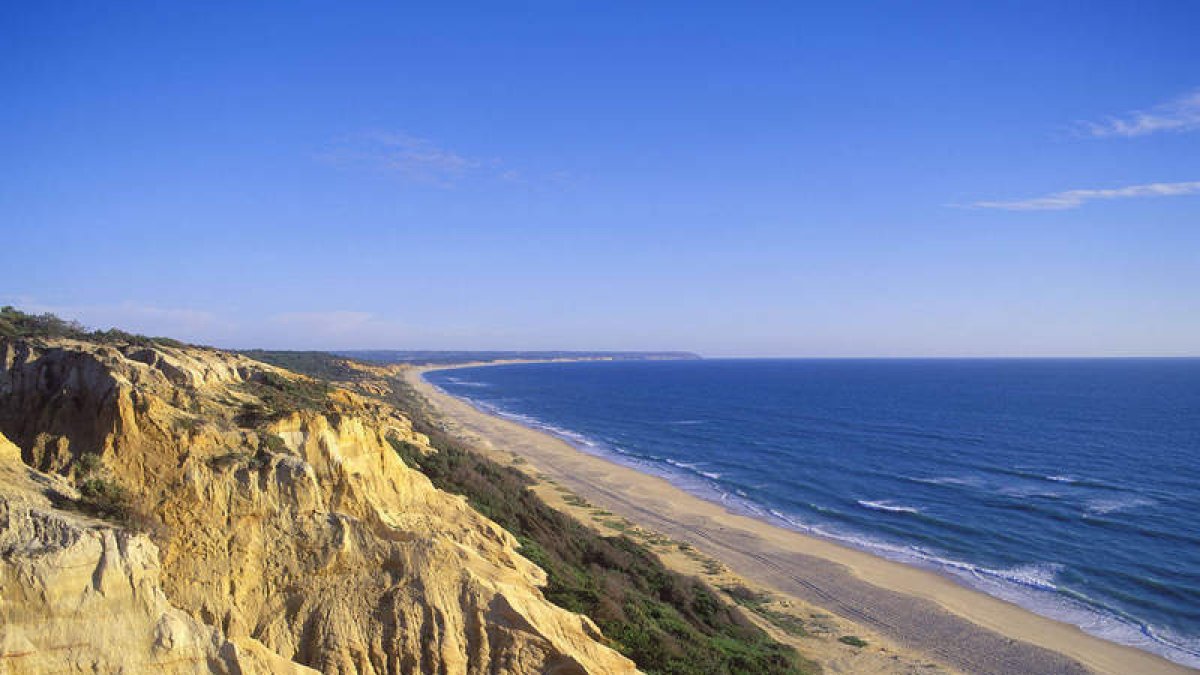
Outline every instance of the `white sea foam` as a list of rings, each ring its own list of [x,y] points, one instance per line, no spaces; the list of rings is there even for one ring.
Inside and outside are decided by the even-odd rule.
[[[857,503],[862,507],[874,510],[897,513],[910,513],[914,514],[922,512],[916,507],[895,504],[885,500],[858,500]]]
[[[1070,476],[1062,475],[1050,475],[1046,476],[1046,480],[1057,482],[1072,484],[1078,482],[1078,479]]]
[[[1056,576],[1066,567],[1057,563],[1035,563],[997,569],[973,565],[945,559],[935,558],[936,562],[950,569],[957,569],[978,578],[989,578],[1045,591],[1057,591],[1058,587],[1055,582]]]
[[[1000,494],[1011,497],[1022,498],[1037,497],[1057,499],[1064,497],[1063,493],[1053,490],[1049,490],[1045,488],[1031,485],[1011,485],[1002,487],[998,491]]]
[[[702,467],[708,466],[704,463],[693,463],[676,460],[667,457],[664,461],[671,465],[697,474],[716,481],[722,477],[721,473],[710,471],[705,471]]]
[[[484,388],[492,386],[490,384],[452,377],[447,377],[446,380],[460,386],[479,388]]]
[[[1093,515],[1100,515],[1131,510],[1139,507],[1152,505],[1156,503],[1154,500],[1148,498],[1136,497],[1123,498],[1093,499],[1085,503],[1084,507],[1087,513]]]

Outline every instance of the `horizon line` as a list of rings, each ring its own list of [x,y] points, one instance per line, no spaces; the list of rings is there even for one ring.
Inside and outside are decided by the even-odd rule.
[[[298,349],[256,347],[252,348],[239,348],[217,347],[230,351],[240,352],[263,351],[292,352],[320,352],[338,355],[356,352],[428,353],[433,354],[524,354],[555,353],[584,356],[655,354],[676,354],[693,356],[700,360],[950,360],[1041,360],[1064,359],[1092,360],[1143,359],[1200,359],[1200,353],[1188,354],[963,354],[933,354],[899,355],[875,354],[827,355],[772,354],[760,355],[725,354],[710,355],[697,351],[682,349],[639,350],[635,349],[404,349],[400,348]],[[684,359],[648,359],[642,360],[688,360]]]

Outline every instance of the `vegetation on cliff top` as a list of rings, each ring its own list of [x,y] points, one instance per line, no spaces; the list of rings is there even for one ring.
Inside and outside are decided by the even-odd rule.
[[[66,338],[91,341],[107,344],[118,343],[125,343],[137,345],[184,346],[185,343],[169,338],[148,336],[130,333],[114,328],[106,330],[90,330],[77,321],[65,320],[51,313],[35,314],[26,313],[11,306],[0,307],[0,337],[7,337],[29,339]]]
[[[315,379],[304,379],[296,380],[271,372],[264,372],[239,386],[242,390],[258,399],[258,402],[243,405],[236,419],[242,427],[255,428],[297,411],[331,412],[329,397],[331,387],[325,380]]]
[[[773,639],[744,616],[740,610],[717,596],[702,581],[670,571],[649,549],[625,536],[603,536],[550,506],[529,489],[530,479],[518,470],[483,458],[435,423],[422,398],[399,380],[392,380],[388,401],[409,415],[415,430],[428,436],[438,452],[427,456],[398,438],[391,442],[404,461],[425,473],[438,488],[466,496],[473,507],[514,534],[522,544],[521,553],[547,571],[548,583],[543,592],[552,603],[593,618],[613,647],[633,660],[643,672],[654,674],[814,673],[820,669]],[[309,353],[298,356],[275,352],[260,352],[255,355],[277,365],[294,367],[311,375],[337,371],[339,357]]]
[[[247,357],[275,365],[282,368],[323,380],[342,381],[351,381],[360,379],[364,373],[348,364],[348,359],[338,357],[327,352],[307,351],[273,351],[258,349],[240,351]]]

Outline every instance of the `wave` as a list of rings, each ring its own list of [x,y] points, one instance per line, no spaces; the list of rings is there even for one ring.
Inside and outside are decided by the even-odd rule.
[[[921,509],[915,507],[893,504],[886,500],[875,501],[869,500],[858,500],[857,503],[862,507],[874,510],[896,513],[910,513],[914,514],[921,513]]]
[[[1125,492],[1123,488],[1097,480],[1062,474],[1043,475],[1029,472],[1004,470],[1004,474],[1020,477],[1025,482],[1017,482],[1000,485],[975,477],[952,476],[936,477],[906,477],[911,481],[923,484],[984,489],[1000,496],[1019,499],[1083,500],[1083,507],[1087,514],[1100,515],[1129,510],[1158,503],[1152,498],[1132,496],[1084,499],[1089,493],[1078,489],[1099,488],[1112,492]],[[1037,510],[1031,504],[1021,504],[1031,510]],[[1050,486],[1047,482],[1063,486],[1057,488]]]
[[[478,388],[484,388],[491,387],[492,385],[485,383],[473,381],[452,377],[447,377],[445,381],[451,382],[458,386]]]
[[[1067,474],[1051,474],[1042,476],[1042,480],[1074,486],[1081,488],[1093,488],[1119,492],[1130,489],[1117,484],[1098,479]]]
[[[1071,475],[1066,473],[1049,472],[1031,467],[1017,466],[981,466],[979,469],[992,473],[1010,476],[1035,481],[1044,481],[1090,487],[1118,490],[1122,489],[1120,486],[1100,480]]]
[[[1033,563],[1006,568],[996,569],[962,563],[962,569],[972,575],[997,579],[1035,589],[1046,591],[1056,591],[1060,590],[1056,582],[1056,576],[1065,569],[1064,565],[1057,563]],[[941,559],[939,562],[949,567],[958,567]]]
[[[668,458],[662,460],[675,467],[684,469],[703,476],[712,480],[717,480],[721,478],[722,474],[717,472],[707,471],[701,468],[707,465],[704,463],[692,463],[684,462]]]
[[[1010,485],[1001,487],[997,491],[999,494],[1020,499],[1031,498],[1038,498],[1059,499],[1065,496],[1062,492],[1051,490],[1036,486],[1024,485]]]
[[[1102,515],[1130,510],[1145,506],[1155,505],[1157,501],[1148,498],[1136,497],[1121,499],[1095,499],[1087,501],[1084,506],[1086,513],[1092,515]]]
[[[984,470],[1030,480],[1050,482],[1086,488],[1093,488],[1116,491],[1121,491],[1128,489],[1118,484],[1094,478],[1084,477],[1067,473],[1048,473],[1042,470],[1019,466],[1017,467],[984,467]]]
[[[1059,498],[1067,496],[1062,490],[1070,490],[1074,487],[1081,488],[1100,488],[1119,492],[1122,488],[1102,481],[1063,474],[1044,475],[1039,473],[1019,470],[986,468],[983,470],[1015,477],[1028,482],[1022,483],[1011,483],[994,488],[999,494],[1015,497],[1036,497]],[[905,477],[910,481],[923,484],[949,486],[982,488],[993,482],[978,476],[938,476],[934,477]],[[1057,490],[1045,486],[1046,481],[1064,486]]]

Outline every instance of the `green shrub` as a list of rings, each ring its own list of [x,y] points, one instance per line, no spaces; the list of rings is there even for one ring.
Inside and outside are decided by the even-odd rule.
[[[238,465],[248,464],[251,460],[253,456],[249,452],[234,450],[230,450],[222,454],[209,458],[208,463],[211,467],[217,468],[221,468]]]
[[[860,648],[867,646],[868,642],[860,637],[852,635],[846,635],[838,638],[839,642],[855,647]]]
[[[721,587],[725,592],[739,605],[761,616],[774,625],[790,635],[797,636],[805,636],[809,634],[803,620],[791,614],[773,609],[769,605],[772,599],[768,594],[760,593],[741,585]]]
[[[393,435],[389,435],[387,439],[389,443],[409,468],[420,469],[420,464],[417,460],[423,456],[423,449],[417,445]]]
[[[241,385],[242,390],[256,398],[260,402],[243,404],[236,419],[237,423],[246,428],[255,428],[298,411],[330,412],[331,408],[328,396],[333,389],[327,382],[305,378],[293,379],[270,371],[260,373],[252,380]]]
[[[76,475],[80,477],[87,477],[99,471],[102,467],[102,460],[99,454],[92,452],[88,452],[81,455],[76,461]]]
[[[83,480],[78,487],[80,494],[80,506],[86,511],[99,517],[122,523],[127,522],[131,514],[131,498],[128,490],[114,480],[94,477]]]
[[[283,438],[273,433],[263,433],[260,439],[260,453],[264,448],[268,453],[279,454],[289,453],[289,450]]]

